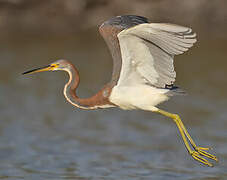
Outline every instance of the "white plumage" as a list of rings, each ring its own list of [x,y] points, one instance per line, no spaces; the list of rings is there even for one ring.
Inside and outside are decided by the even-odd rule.
[[[114,17],[104,22],[100,27],[100,33],[104,38],[111,52],[113,59],[113,72],[111,82],[109,83],[97,93],[93,96],[89,98],[79,98],[75,91],[79,84],[79,74],[75,66],[66,60],[59,60],[44,67],[31,70],[22,74],[28,74],[45,71],[63,70],[68,72],[70,77],[68,82],[65,86],[64,91],[64,95],[69,102],[76,107],[89,110],[90,109],[115,107],[119,107],[123,109],[141,109],[158,113],[173,119],[177,126],[184,142],[186,148],[190,155],[196,160],[208,166],[213,166],[205,157],[213,160],[218,161],[217,157],[207,152],[208,148],[197,146],[178,115],[160,109],[155,106],[162,102],[168,100],[169,96],[177,93],[177,87],[172,86],[175,80],[176,74],[174,70],[173,59],[175,55],[181,54],[189,49],[196,41],[196,34],[189,28],[171,24],[153,23],[149,24],[147,18],[133,15],[127,15]]]
[[[155,106],[164,101],[169,99],[167,92],[172,91],[169,89],[165,89],[166,85],[171,85],[175,82],[176,73],[174,70],[173,59],[175,55],[181,54],[189,49],[196,41],[196,34],[189,28],[173,24],[155,23],[146,23],[144,24],[140,24],[122,31],[118,35],[122,59],[122,68],[120,73],[120,77],[117,84],[113,89],[110,97],[110,101],[124,109],[133,109],[137,108],[154,111],[156,110]]]

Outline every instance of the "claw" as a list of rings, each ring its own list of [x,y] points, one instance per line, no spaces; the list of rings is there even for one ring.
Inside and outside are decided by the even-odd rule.
[[[196,160],[202,163],[211,167],[213,167],[213,166],[209,161],[204,158],[200,156],[199,152],[195,151],[191,151],[193,152],[190,152],[191,156]]]

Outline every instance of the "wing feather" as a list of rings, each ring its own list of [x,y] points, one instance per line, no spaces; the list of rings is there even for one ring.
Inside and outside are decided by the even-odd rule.
[[[127,29],[121,34],[125,33],[129,34],[134,35],[152,42],[163,49],[165,51],[170,54],[176,55],[181,54],[189,49],[196,41],[196,34],[192,32],[193,31],[189,28],[184,27],[176,25],[159,23],[161,24],[155,23],[149,23],[151,24],[145,23],[147,24],[142,24],[134,27],[134,28]]]
[[[122,58],[122,67],[118,85],[122,85],[138,83],[147,83],[164,89],[166,85],[171,85],[175,82],[176,73],[174,70],[173,59],[175,55],[181,54],[188,50],[196,41],[196,35],[191,28],[181,26],[172,24],[156,23],[144,23],[121,31],[118,35],[120,46]]]

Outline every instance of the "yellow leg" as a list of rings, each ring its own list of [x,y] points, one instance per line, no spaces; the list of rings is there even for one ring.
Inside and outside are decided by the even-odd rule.
[[[211,148],[198,147],[193,140],[186,129],[183,123],[178,115],[176,115],[178,119],[182,129],[183,129],[183,130],[189,141],[195,150],[195,152],[196,150],[199,154],[214,160],[217,161],[218,161],[217,157],[203,150],[208,150]]]
[[[154,112],[156,112],[168,117],[169,117],[172,119],[173,119],[177,126],[181,135],[185,145],[190,155],[196,160],[206,165],[211,166],[213,165],[206,159],[202,157],[201,156],[201,155],[206,157],[217,161],[217,157],[203,150],[207,150],[210,148],[205,148],[196,146],[195,142],[193,140],[187,131],[184,125],[179,116],[180,115],[170,113],[159,109],[158,110]],[[191,144],[194,149],[195,150],[192,150],[189,144],[189,143]]]

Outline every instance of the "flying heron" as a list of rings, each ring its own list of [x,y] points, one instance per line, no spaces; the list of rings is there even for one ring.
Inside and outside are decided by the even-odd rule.
[[[183,53],[193,46],[196,41],[196,35],[190,28],[168,23],[149,23],[147,18],[133,15],[127,15],[123,16],[116,16],[106,21],[99,27],[99,31],[109,48],[113,59],[113,69],[111,81],[93,96],[89,98],[79,98],[75,92],[79,84],[79,74],[77,69],[73,64],[66,60],[58,60],[44,67],[31,70],[22,74],[28,74],[45,71],[53,71],[57,70],[66,71],[69,75],[69,80],[64,87],[64,96],[72,105],[82,109],[92,110],[90,109],[117,107],[127,110],[138,109],[155,112],[173,119],[177,126],[187,150],[194,159],[208,166],[213,166],[206,158],[217,161],[217,157],[207,152],[208,148],[201,147],[197,146],[187,131],[178,114],[173,114],[158,108],[157,105],[167,100],[174,95],[182,94],[182,92],[174,83],[176,76],[173,63],[174,56]]]

